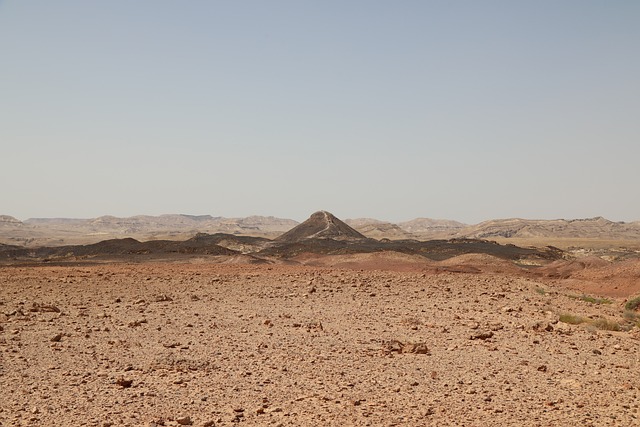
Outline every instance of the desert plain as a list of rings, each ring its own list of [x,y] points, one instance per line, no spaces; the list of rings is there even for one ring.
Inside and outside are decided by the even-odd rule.
[[[636,299],[640,294],[640,263],[635,256],[613,261],[594,256],[577,257],[558,252],[513,253],[513,247],[490,253],[465,253],[432,259],[418,254],[376,249],[363,253],[336,246],[314,253],[298,239],[332,238],[317,234],[334,226],[335,238],[350,233],[339,220],[324,216],[330,223],[306,223],[305,236],[296,236],[295,249],[287,258],[277,252],[261,258],[245,254],[174,252],[153,257],[139,253],[113,258],[89,255],[40,259],[12,258],[0,266],[0,425],[7,426],[325,426],[640,426],[640,327]],[[453,242],[466,247],[477,242]]]

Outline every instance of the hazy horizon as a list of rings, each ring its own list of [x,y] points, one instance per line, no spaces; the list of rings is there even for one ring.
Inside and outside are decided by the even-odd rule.
[[[302,218],[278,217],[274,215],[264,214],[255,214],[239,217],[226,217],[221,215],[209,214],[168,213],[154,215],[144,214],[140,214],[123,217],[107,214],[94,217],[46,217],[38,216],[26,218],[19,218],[12,215],[9,215],[20,221],[35,220],[62,219],[77,220],[93,219],[101,217],[132,218],[131,217],[149,216],[154,217],[169,215],[200,216],[211,216],[212,218],[221,217],[232,219],[233,218],[245,218],[253,216],[268,217],[272,217],[280,219],[294,220],[300,223],[306,220],[314,212],[310,212],[306,217]],[[347,220],[368,219],[398,223],[410,221],[416,219],[424,219],[448,221],[456,221],[468,225],[474,225],[482,222],[494,220],[507,220],[511,219],[536,220],[584,220],[597,218],[602,216],[590,217],[568,218],[536,218],[514,217],[503,217],[489,218],[473,223],[467,223],[451,218],[437,218],[422,216],[397,220],[391,220],[383,218],[375,218],[370,216],[356,217],[337,217],[342,220]],[[640,220],[625,221],[608,218],[604,218],[613,222],[640,222]],[[0,215],[8,215],[8,214],[0,212]]]
[[[395,222],[421,217],[454,220],[469,224],[500,218],[555,219],[605,218],[624,222],[640,221],[639,169],[640,149],[640,1],[509,1],[304,2],[142,1],[135,2],[33,1],[0,0],[0,179],[3,184],[0,213],[18,218],[91,218],[107,215],[122,217],[182,212],[228,217],[259,215],[302,220],[322,208],[343,219],[366,217]]]

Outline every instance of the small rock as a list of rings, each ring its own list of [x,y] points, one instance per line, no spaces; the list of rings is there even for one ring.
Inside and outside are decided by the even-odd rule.
[[[601,355],[602,353],[601,351],[597,349],[594,349],[592,350],[593,354],[597,355]]]
[[[472,340],[485,340],[490,338],[494,335],[492,331],[481,331],[471,335],[470,338]]]
[[[176,422],[180,425],[192,425],[193,423],[193,422],[190,417],[191,416],[181,416],[176,419]]]
[[[145,319],[140,319],[135,321],[129,322],[128,326],[132,328],[140,326],[143,324],[147,323],[149,322]]]
[[[161,294],[156,298],[156,302],[169,302],[173,301],[173,299],[165,294]]]
[[[428,346],[424,343],[407,343],[402,346],[402,353],[425,354],[429,354]]]
[[[50,339],[51,342],[60,342],[63,336],[61,333],[59,333]]]
[[[117,379],[116,382],[117,385],[122,387],[123,388],[128,388],[132,386],[133,380],[129,379],[126,379],[122,377],[121,377]]]
[[[541,372],[545,372],[547,371],[547,367],[546,365],[542,365],[538,367],[537,370]]]

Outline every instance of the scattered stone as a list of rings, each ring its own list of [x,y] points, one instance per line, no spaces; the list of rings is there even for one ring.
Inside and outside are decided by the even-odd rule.
[[[39,304],[34,302],[32,306],[29,310],[29,311],[34,312],[51,312],[60,313],[61,311],[57,306],[45,304]]]
[[[313,330],[318,331],[322,331],[324,330],[323,325],[321,321],[314,321],[316,322],[311,322],[308,324],[307,325],[307,330],[309,331]]]
[[[416,354],[429,354],[428,346],[424,343],[403,343],[397,340],[391,340],[383,343],[383,351],[388,354],[391,353],[405,354],[409,353]]]
[[[472,334],[470,337],[471,340],[486,340],[493,337],[493,335],[494,335],[492,331],[479,331],[479,332]]]
[[[429,354],[428,346],[424,343],[407,343],[403,345],[402,349],[402,353],[425,354]]]
[[[546,365],[542,365],[538,367],[537,370],[541,372],[547,372],[547,368],[548,369]]]
[[[191,416],[183,416],[176,418],[175,422],[176,421],[179,425],[192,425],[193,423],[193,422],[190,417]]]
[[[149,322],[145,319],[141,319],[139,320],[133,321],[128,324],[128,326],[132,328],[140,326],[143,324],[148,323]]]
[[[163,343],[163,346],[166,348],[175,348],[181,346],[181,343],[177,342],[173,342],[175,343]]]
[[[63,335],[60,333],[58,333],[49,340],[52,342],[60,342],[62,339]]]
[[[122,377],[120,377],[116,380],[116,384],[121,387],[124,388],[129,388],[132,386],[133,380],[129,379],[126,379]]]

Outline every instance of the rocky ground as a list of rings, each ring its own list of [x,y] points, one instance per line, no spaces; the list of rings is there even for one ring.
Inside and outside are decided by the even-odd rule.
[[[229,426],[238,424],[263,426],[484,426],[639,425],[640,331],[631,312],[623,316],[624,298],[592,299],[547,280],[494,273],[384,271],[277,265],[236,265],[155,263],[0,268],[0,425],[5,426]]]

